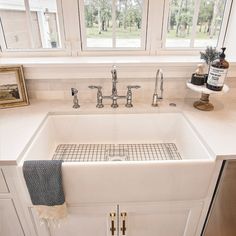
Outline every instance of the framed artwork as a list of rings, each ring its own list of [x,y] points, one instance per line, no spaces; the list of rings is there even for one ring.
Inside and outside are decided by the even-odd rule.
[[[23,71],[23,67],[21,66],[3,66],[5,67],[0,67],[0,108],[5,108],[21,106],[29,105],[29,102],[26,89]]]

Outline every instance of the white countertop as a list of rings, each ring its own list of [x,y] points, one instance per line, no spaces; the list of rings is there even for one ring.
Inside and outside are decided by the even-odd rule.
[[[117,109],[113,109],[108,105],[101,109],[95,108],[95,104],[82,104],[80,108],[76,110],[71,107],[71,101],[31,101],[31,106],[0,110],[0,165],[14,165],[20,162],[24,152],[33,136],[37,131],[40,125],[44,120],[49,112],[56,113],[71,113],[75,114],[96,113],[102,114],[103,113],[140,113],[177,112],[183,112],[184,114],[189,120],[206,145],[211,149],[216,157],[220,159],[236,159],[236,102],[224,100],[224,101],[212,99],[211,100],[215,106],[215,110],[210,112],[205,112],[197,110],[192,106],[193,101],[192,99],[186,100],[163,101],[158,108],[151,107],[150,104],[134,104],[134,108],[129,109],[125,107],[121,106]],[[170,107],[169,102],[175,102],[178,107]]]

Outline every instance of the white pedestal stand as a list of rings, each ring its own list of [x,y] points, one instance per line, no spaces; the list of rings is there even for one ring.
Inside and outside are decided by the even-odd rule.
[[[193,106],[198,109],[204,111],[210,111],[214,109],[214,105],[209,102],[209,98],[210,94],[224,93],[228,92],[229,88],[227,85],[224,85],[222,90],[220,91],[214,91],[209,89],[204,85],[201,86],[195,85],[189,82],[187,82],[187,87],[196,92],[201,93],[201,99],[193,103]]]

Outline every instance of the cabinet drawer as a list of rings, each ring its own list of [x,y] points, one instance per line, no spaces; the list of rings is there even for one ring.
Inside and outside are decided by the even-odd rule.
[[[0,193],[8,193],[9,191],[6,183],[2,169],[0,167]]]

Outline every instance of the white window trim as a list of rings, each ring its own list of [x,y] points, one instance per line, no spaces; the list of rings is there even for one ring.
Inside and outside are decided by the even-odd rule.
[[[1,51],[1,56],[4,57],[18,57],[39,56],[70,56],[71,54],[71,47],[65,39],[64,19],[63,14],[62,1],[64,0],[56,0],[57,2],[57,10],[56,17],[58,21],[57,24],[58,24],[58,28],[60,32],[59,36],[59,40],[61,44],[61,48],[54,48],[50,49],[46,48],[35,48],[34,43],[32,31],[32,21],[30,11],[29,0],[24,0],[25,7],[27,20],[27,23],[31,45],[33,49],[7,49],[6,44],[2,27],[0,27],[0,42],[2,53]]]
[[[157,68],[162,68],[165,79],[174,79],[181,78],[190,79],[190,76],[196,68],[196,64],[202,63],[199,56],[183,56],[148,56],[138,57],[134,56],[120,57],[112,56],[114,57],[84,57],[42,58],[41,57],[35,58],[1,58],[1,64],[13,65],[22,64],[24,68],[25,79],[35,80],[49,79],[51,80],[66,79],[92,79],[111,78],[109,71],[114,63],[117,67],[118,71],[118,75],[120,79],[146,79],[148,80],[154,78]],[[230,69],[227,76],[236,78],[236,58],[227,58],[230,64]]]
[[[226,3],[224,11],[224,15],[223,20],[221,26],[221,33],[218,40],[218,45],[216,46],[220,47],[224,46],[225,40],[225,39],[227,32],[228,22],[230,18],[231,9],[232,9],[233,0],[228,0]]]
[[[114,49],[108,48],[105,50],[98,49],[84,50],[81,43],[86,41],[82,38],[84,34],[82,25],[84,25],[83,20],[83,11],[79,11],[84,8],[79,4],[83,0],[57,0],[58,11],[57,16],[59,21],[61,45],[65,47],[58,49],[49,49],[9,50],[4,47],[4,40],[2,29],[0,26],[0,41],[2,48],[1,57],[31,57],[48,56],[52,57],[77,56],[83,57],[94,56],[149,56],[172,55],[194,55],[199,56],[199,51],[200,51],[206,48],[167,48],[163,45],[165,41],[166,35],[169,1],[171,0],[146,0],[149,4],[145,4],[148,8],[142,12],[146,14],[143,18],[143,23],[146,24],[144,35],[146,42],[142,49],[120,48]],[[223,17],[222,28],[218,43],[218,47],[220,47],[224,44],[227,26],[228,24],[229,14],[231,10],[232,0],[228,0],[225,7],[225,17]],[[23,0],[28,1],[30,0]]]
[[[32,49],[35,49],[34,37],[33,33],[33,29],[32,20],[30,8],[29,4],[29,0],[24,0],[25,9],[26,13],[26,18],[27,22],[28,32],[30,40],[30,42]]]

